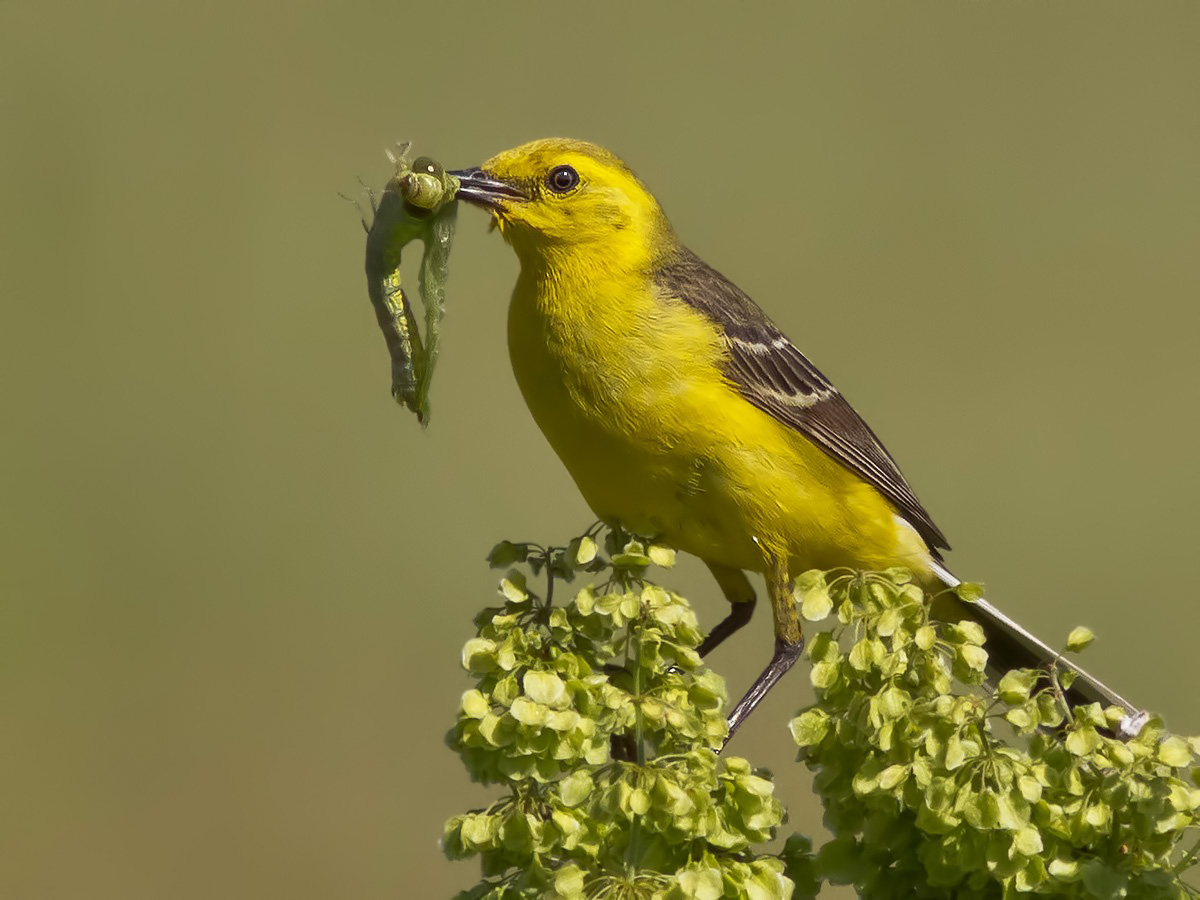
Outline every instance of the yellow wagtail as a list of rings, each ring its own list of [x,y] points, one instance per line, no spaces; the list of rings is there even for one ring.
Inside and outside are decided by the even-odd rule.
[[[486,208],[522,264],[509,309],[508,338],[513,369],[529,410],[598,517],[695,555],[707,564],[732,607],[699,648],[706,654],[750,619],[756,599],[746,571],[764,573],[774,616],[775,650],[770,663],[730,715],[730,735],[798,657],[804,642],[790,583],[805,569],[908,567],[922,586],[935,595],[938,618],[970,618],[984,627],[993,670],[1045,666],[1058,654],[985,601],[967,605],[945,589],[959,583],[942,564],[947,542],[876,435],[837,390],[740,289],[683,246],[655,198],[620,159],[600,147],[574,140],[546,139],[502,153],[478,168],[455,172],[462,182],[458,197]],[[1094,679],[1081,672],[1071,689],[1074,701],[1131,706]]]

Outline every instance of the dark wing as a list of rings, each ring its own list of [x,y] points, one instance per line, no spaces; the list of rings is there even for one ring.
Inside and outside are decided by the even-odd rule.
[[[759,408],[808,437],[840,463],[859,474],[891,501],[937,555],[938,548],[950,549],[946,539],[919,502],[896,464],[875,434],[823,374],[774,326],[759,307],[740,289],[685,248],[656,271],[656,282],[664,295],[681,300],[701,312],[723,329],[729,354],[727,375],[746,399]]]

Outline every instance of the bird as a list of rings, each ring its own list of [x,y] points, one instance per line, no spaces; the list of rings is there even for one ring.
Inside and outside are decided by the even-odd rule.
[[[763,574],[773,617],[775,644],[770,661],[729,715],[730,737],[799,657],[805,641],[791,585],[807,569],[904,567],[944,607],[933,611],[944,620],[972,619],[984,628],[992,671],[1045,667],[1060,655],[986,600],[965,603],[948,590],[961,584],[944,564],[948,541],[917,497],[892,456],[845,397],[741,289],[683,245],[655,196],[621,159],[601,146],[573,139],[548,137],[505,151],[476,167],[452,172],[459,180],[458,199],[484,208],[521,263],[508,311],[507,331],[512,370],[530,413],[598,518],[694,555],[706,564],[731,608],[697,648],[704,657],[751,619],[757,595],[746,573]],[[1078,671],[1069,693],[1072,702],[1122,706],[1131,717],[1136,709],[1092,676]]]

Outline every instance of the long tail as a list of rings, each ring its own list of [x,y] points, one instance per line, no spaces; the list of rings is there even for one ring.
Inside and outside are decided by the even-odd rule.
[[[1148,716],[1116,692],[1060,654],[984,599],[969,604],[948,593],[938,599],[938,619],[967,619],[980,625],[985,631],[989,675],[998,676],[1014,668],[1046,669],[1055,661],[1061,669],[1071,669],[1075,674],[1075,680],[1065,692],[1068,703],[1073,706],[1098,702],[1102,707],[1117,706],[1125,710],[1126,716],[1116,731],[1123,737],[1135,737]],[[949,587],[956,587],[962,582],[938,563],[934,563],[934,572]]]

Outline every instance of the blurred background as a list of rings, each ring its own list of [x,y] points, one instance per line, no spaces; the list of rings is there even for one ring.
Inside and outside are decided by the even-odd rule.
[[[1084,664],[1182,733],[1200,733],[1193,658],[1200,613],[1189,586],[1198,538],[1196,329],[1200,324],[1200,19],[1193,4],[668,5],[313,3],[8,3],[0,4],[0,510],[0,895],[14,900],[446,897],[477,879],[475,863],[446,863],[436,845],[446,817],[489,800],[442,742],[467,681],[458,664],[473,613],[495,597],[484,555],[501,538],[564,542],[593,520],[526,412],[509,371],[503,321],[517,262],[476,209],[461,210],[430,429],[392,402],[387,354],[366,296],[358,215],[340,196],[389,177],[382,148],[403,137],[451,167],[468,166],[528,139],[559,134],[599,141],[626,158],[660,198],[687,243],[752,294],[873,423],[954,545],[952,568],[1053,644],[1079,623],[1099,634]],[[784,724],[812,695],[801,667],[739,734],[733,750],[774,769],[795,829],[819,834],[821,814]],[[770,655],[767,614],[713,656],[737,696]],[[669,579],[712,624],[726,609],[700,566],[685,561]]]

